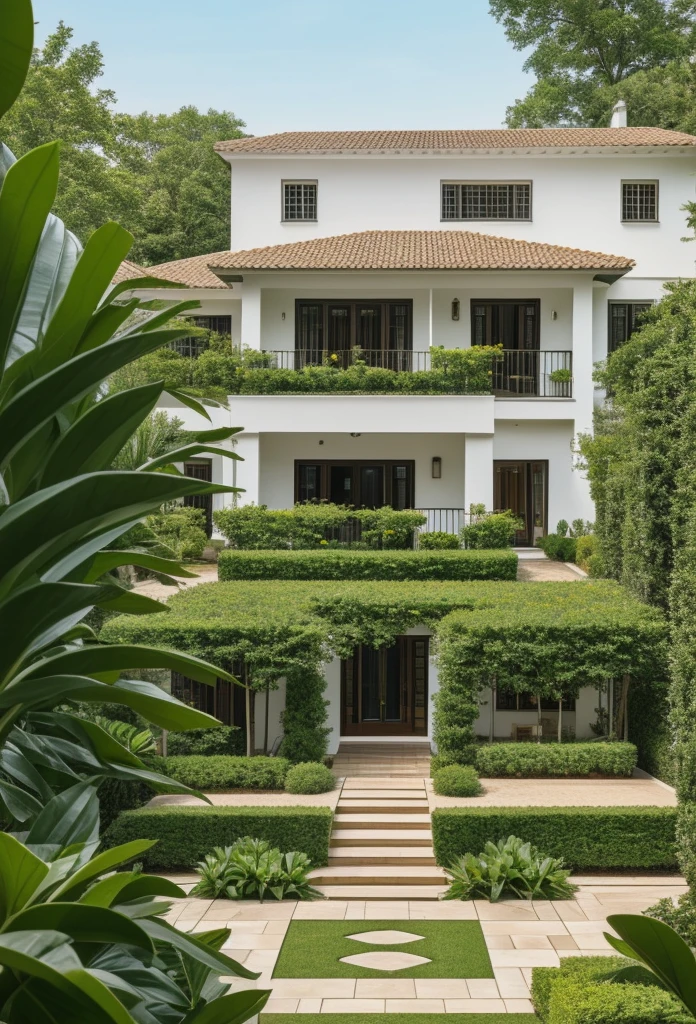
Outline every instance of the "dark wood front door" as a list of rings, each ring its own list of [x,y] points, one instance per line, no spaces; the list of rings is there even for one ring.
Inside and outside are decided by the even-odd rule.
[[[494,507],[496,511],[510,510],[523,524],[515,535],[514,546],[533,546],[538,538],[547,534],[548,462],[544,460],[536,461],[501,461],[494,461]]]
[[[352,657],[342,661],[341,696],[342,714],[342,735],[427,735],[428,638],[401,636],[395,645],[376,650],[366,646],[357,646]]]

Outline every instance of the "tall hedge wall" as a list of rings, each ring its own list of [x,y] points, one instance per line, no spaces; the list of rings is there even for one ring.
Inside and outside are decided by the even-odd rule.
[[[246,551],[229,549],[221,552],[218,561],[218,576],[221,581],[238,580],[460,580],[516,580],[518,555],[512,550],[459,550],[373,551],[332,549],[291,551]]]

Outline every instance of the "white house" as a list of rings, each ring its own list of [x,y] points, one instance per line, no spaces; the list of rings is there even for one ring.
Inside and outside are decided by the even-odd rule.
[[[274,353],[275,365],[294,368],[360,347],[369,364],[408,372],[429,367],[430,347],[463,348],[479,344],[502,344],[503,352],[491,395],[234,395],[219,421],[245,428],[236,441],[243,463],[213,458],[197,470],[245,489],[239,500],[281,508],[312,498],[425,509],[431,528],[456,529],[471,502],[514,510],[524,522],[516,543],[527,547],[562,519],[594,518],[587,480],[575,469],[571,445],[576,433],[591,430],[594,401],[593,365],[630,335],[645,308],[659,299],[666,281],[693,276],[693,250],[681,241],[686,226],[682,206],[695,197],[696,137],[655,128],[614,127],[601,129],[297,132],[219,142],[215,149],[231,168],[231,250],[156,266],[150,272],[182,285],[182,295],[201,300],[201,323],[230,332],[234,344]],[[177,414],[192,425],[194,414],[177,407]]]

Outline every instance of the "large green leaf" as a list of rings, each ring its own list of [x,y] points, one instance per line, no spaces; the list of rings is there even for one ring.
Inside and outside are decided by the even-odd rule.
[[[174,577],[187,578],[196,578],[199,574],[185,568],[177,561],[148,553],[135,550],[107,550],[97,554],[84,578],[86,583],[93,582],[106,573],[115,568],[126,565],[133,565],[159,573],[163,573]]]
[[[133,669],[147,669],[168,668],[207,685],[216,685],[218,678],[243,685],[226,671],[189,654],[140,645],[139,644],[104,644],[97,647],[86,647],[78,648],[46,658],[27,669],[22,675],[27,678],[66,673],[99,677],[103,673]]]
[[[10,742],[6,742],[0,749],[0,767],[5,775],[11,780],[18,783],[34,792],[43,804],[52,798],[53,794],[50,788],[38,771],[22,752]]]
[[[56,845],[63,847],[76,843],[88,842],[98,836],[99,818],[99,804],[94,786],[87,782],[80,782],[57,795],[45,806],[31,827],[26,840],[28,844],[37,846]]]
[[[636,915],[612,915],[607,918],[607,923],[619,936],[618,940],[608,933],[604,933],[607,940],[617,951],[641,963],[654,973],[661,983],[678,998],[696,1019],[696,960],[689,946],[671,927],[653,918]]]
[[[77,900],[90,883],[101,875],[118,867],[132,860],[152,847],[156,841],[144,840],[134,840],[128,843],[106,850],[98,854],[76,872],[51,894],[51,900],[62,899]]]
[[[0,833],[0,926],[10,917],[26,906],[40,884],[48,873],[48,866],[14,837],[6,833]]]
[[[147,875],[136,872],[119,871],[100,880],[90,887],[80,898],[80,903],[102,906],[112,906],[116,903],[122,905],[129,901],[148,897],[163,896],[173,898],[185,898],[185,891],[165,877]],[[120,907],[125,913],[128,908]]]
[[[36,817],[42,811],[42,804],[36,797],[15,785],[3,779],[0,779],[0,799],[12,819],[23,823]]]
[[[148,918],[140,921],[142,927],[157,944],[162,943],[173,946],[177,951],[208,967],[219,974],[232,975],[249,979],[256,979],[260,974],[250,971],[224,954],[212,948],[198,939],[195,934],[183,933],[174,928],[163,920]]]
[[[212,1001],[186,1015],[181,1024],[241,1024],[260,1012],[266,1004],[271,994],[271,990],[250,989],[241,992],[228,994]]]
[[[224,449],[205,444],[195,442],[151,459],[139,467],[139,471],[151,470],[177,462],[182,462],[202,454],[206,453],[243,461],[242,457],[232,450]]]
[[[150,953],[154,949],[151,939],[136,921],[112,909],[71,902],[51,902],[29,907],[18,912],[5,923],[2,933],[46,929],[61,932],[70,936],[75,943],[123,944],[138,947]]]
[[[120,282],[109,289],[108,293],[103,301],[102,305],[112,302],[115,298],[126,292],[165,288],[168,289],[181,288],[181,284],[152,276],[145,276]]]
[[[97,603],[100,608],[121,614],[140,615],[147,615],[166,612],[169,610],[166,604],[158,600],[139,593],[127,590],[119,585],[102,586],[102,595]]]
[[[4,366],[8,351],[19,317],[26,284],[45,224],[55,197],[58,178],[58,143],[50,143],[29,152],[9,168],[0,191],[0,271],[0,369]]]
[[[0,118],[13,106],[23,86],[28,70],[33,48],[33,14],[30,0],[12,0],[4,5],[0,22],[0,63],[2,70],[0,77]]]

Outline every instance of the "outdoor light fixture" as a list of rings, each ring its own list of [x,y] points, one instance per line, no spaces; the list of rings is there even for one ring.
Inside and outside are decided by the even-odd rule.
[[[432,479],[440,479],[442,475],[442,461],[441,457],[432,457]]]
[[[451,319],[454,321],[459,321],[460,317],[460,303],[459,299],[455,298],[451,304]]]
[[[361,436],[361,433],[351,433],[350,436],[354,438],[357,438]]]
[[[284,321],[286,318],[286,314],[287,313],[283,312],[281,314],[281,319]]]
[[[555,322],[558,318],[558,314],[556,310],[553,310],[551,314],[551,320]]]

